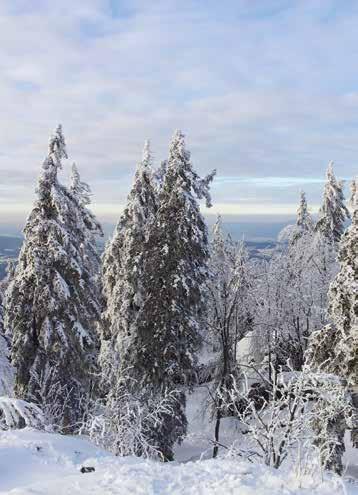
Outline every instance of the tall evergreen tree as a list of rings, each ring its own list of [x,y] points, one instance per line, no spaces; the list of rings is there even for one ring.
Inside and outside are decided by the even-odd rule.
[[[330,286],[328,294],[329,307],[328,311],[330,324],[313,333],[310,340],[306,358],[309,365],[312,369],[336,374],[345,380],[348,386],[355,392],[358,386],[358,249],[358,182],[354,179],[352,186],[351,206],[353,210],[352,223],[341,237],[338,256],[340,269]],[[354,445],[358,447],[358,431],[352,430],[352,440]]]
[[[103,258],[102,276],[105,302],[105,310],[102,315],[102,326],[104,341],[102,346],[101,357],[102,365],[108,360],[108,353],[115,352],[118,359],[133,345],[132,340],[136,334],[137,316],[145,297],[143,293],[143,256],[144,244],[147,239],[149,226],[153,221],[157,207],[157,200],[152,168],[152,157],[148,140],[144,147],[142,160],[138,166],[135,174],[134,183],[127,200],[127,205],[115,230],[112,240],[108,243]]]
[[[95,216],[88,208],[91,202],[92,195],[90,186],[81,180],[81,176],[75,163],[73,163],[71,171],[70,184],[69,189],[76,201],[77,213],[78,218],[76,223],[76,227],[83,235],[83,244],[81,244],[81,248],[84,262],[90,274],[91,288],[91,293],[96,301],[96,305],[100,308],[101,292],[100,276],[101,262],[97,241],[97,237],[103,237],[103,233],[101,225],[98,221]]]
[[[5,324],[12,336],[12,361],[16,368],[15,394],[20,398],[41,403],[45,392],[50,395],[56,391],[55,397],[61,409],[61,426],[64,431],[71,431],[82,414],[80,404],[82,396],[90,393],[97,343],[95,323],[99,315],[99,304],[91,282],[92,271],[88,268],[86,248],[91,215],[86,215],[77,198],[58,181],[58,169],[62,168],[62,159],[67,157],[66,146],[60,125],[50,140],[48,155],[44,162],[38,183],[36,201],[26,223],[24,234],[25,238],[13,278],[6,293],[5,310]],[[87,229],[82,228],[85,222]]]
[[[150,229],[144,252],[143,289],[146,295],[137,318],[137,332],[134,345],[125,357],[125,362],[129,365],[132,374],[141,387],[150,387],[154,393],[163,394],[169,390],[179,389],[184,383],[189,384],[193,381],[195,370],[195,356],[199,346],[199,322],[203,307],[203,286],[207,277],[208,245],[206,225],[200,213],[196,197],[200,199],[204,197],[210,205],[209,185],[215,172],[201,180],[193,169],[190,159],[190,153],[185,149],[184,135],[177,130],[170,145],[168,165],[160,195],[159,207],[153,224]],[[156,431],[156,441],[165,459],[172,459],[172,445],[186,432],[185,401],[184,392],[177,392],[174,408],[176,413],[168,415],[163,422],[161,428]]]
[[[312,336],[307,358],[312,368],[321,368],[326,371],[336,373],[346,380],[348,384],[354,387],[358,386],[358,361],[357,357],[358,345],[358,204],[357,181],[353,181],[351,202],[353,210],[352,224],[348,228],[343,235],[340,242],[338,255],[340,266],[340,270],[331,284],[328,295],[329,301],[329,315],[331,324],[316,332]]]
[[[300,200],[298,208],[297,207],[296,224],[288,225],[282,229],[278,236],[278,241],[282,243],[288,242],[292,247],[299,242],[301,243],[303,242],[302,238],[312,235],[314,228],[314,223],[311,215],[309,211],[305,194],[302,190],[300,196]],[[308,241],[306,239],[304,242]]]
[[[337,181],[333,171],[333,162],[330,162],[327,171],[326,180],[323,197],[323,202],[319,213],[320,215],[316,225],[316,231],[320,233],[327,238],[335,242],[339,242],[341,236],[344,230],[344,224],[346,219],[350,218],[349,212],[344,203],[343,184],[341,181]]]
[[[339,331],[339,337],[336,350],[341,375],[345,378],[350,385],[358,387],[358,191],[357,189],[358,181],[354,180],[352,184],[352,190],[351,205],[353,210],[352,223],[342,236],[339,248],[339,253],[338,257],[340,265],[340,270],[330,287],[329,294],[329,312],[332,322]]]
[[[345,221],[350,217],[349,212],[344,203],[343,188],[343,183],[337,180],[333,172],[333,165],[331,161],[328,167],[327,172],[327,179],[324,187],[323,200],[319,214],[319,218],[315,227],[313,241],[311,244],[311,254],[309,261],[317,275],[312,280],[317,296],[316,306],[323,308],[320,326],[327,325],[327,297],[329,286],[331,282],[338,272],[339,268],[337,261],[337,252],[340,238],[344,230]]]
[[[300,202],[297,211],[296,226],[305,232],[311,232],[313,229],[313,221],[308,209],[307,201],[306,199],[305,192],[301,191],[300,196]]]

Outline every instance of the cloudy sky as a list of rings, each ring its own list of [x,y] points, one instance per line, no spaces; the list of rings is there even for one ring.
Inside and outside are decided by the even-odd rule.
[[[71,161],[76,161],[84,179],[92,185],[96,212],[103,218],[114,218],[125,201],[135,166],[140,157],[144,140],[150,138],[156,162],[166,157],[169,139],[178,127],[185,133],[194,164],[202,175],[217,167],[218,175],[213,186],[214,211],[238,215],[258,215],[293,214],[300,189],[304,189],[314,210],[319,205],[325,170],[329,160],[334,160],[337,176],[348,179],[358,172],[358,2],[333,0],[77,0],[0,0],[0,144],[0,216],[22,218],[31,206],[37,176],[46,153],[49,134],[60,121],[63,126],[70,158],[63,172],[63,181],[67,180]]]

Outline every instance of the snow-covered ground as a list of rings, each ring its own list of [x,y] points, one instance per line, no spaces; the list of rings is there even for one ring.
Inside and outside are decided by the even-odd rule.
[[[100,449],[84,437],[72,437],[42,432],[29,428],[21,430],[4,431],[0,433],[0,495],[140,495],[190,495],[232,494],[239,495],[358,495],[358,484],[327,475],[322,483],[320,476],[302,475],[298,477],[294,469],[283,469],[279,471],[235,458],[210,459],[212,452],[213,425],[209,421],[208,416],[202,413],[202,404],[207,393],[205,387],[198,387],[193,395],[188,397],[187,412],[190,426],[188,438],[176,449],[176,462],[166,464],[129,457],[120,458]],[[229,445],[235,436],[235,421],[224,420],[221,439],[224,444]],[[94,472],[80,473],[83,466],[96,468]],[[350,460],[357,456],[356,450],[352,450],[347,453]],[[354,478],[356,474],[354,465],[349,468],[348,473]]]
[[[208,395],[207,385],[197,386],[193,394],[188,395],[187,399],[186,412],[188,420],[188,433],[183,443],[175,448],[175,459],[180,462],[184,462],[196,460],[209,459],[212,457],[213,446],[212,441],[214,437],[214,424],[211,420],[207,405],[205,402]],[[222,422],[220,433],[220,440],[223,445],[231,445],[234,439],[237,435],[236,427],[237,423],[233,418],[225,418]]]
[[[134,458],[118,458],[97,448],[85,439],[41,432],[31,429],[2,432],[0,436],[0,493],[10,495],[116,495],[150,495],[165,494],[169,495],[184,494],[206,495],[217,494],[228,495],[232,494],[247,495],[303,495],[312,494],[321,495],[358,494],[358,487],[352,484],[344,484],[336,478],[328,479],[320,485],[309,479],[298,480],[293,474],[271,470],[262,465],[253,464],[235,459],[206,460],[181,463],[162,463]],[[95,472],[83,474],[79,471],[82,466],[90,466],[95,468]]]

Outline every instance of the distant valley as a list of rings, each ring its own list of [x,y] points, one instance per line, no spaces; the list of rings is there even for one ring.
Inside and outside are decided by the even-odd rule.
[[[4,278],[6,274],[6,268],[9,261],[17,259],[20,251],[23,240],[24,237],[12,235],[4,235],[0,235],[0,280]],[[260,258],[269,258],[276,245],[275,241],[267,239],[268,240],[249,240],[245,241],[251,257]],[[240,238],[238,228],[231,228],[236,224],[231,224],[227,226],[233,238],[237,240]],[[101,252],[104,250],[105,242],[101,239],[97,246]]]

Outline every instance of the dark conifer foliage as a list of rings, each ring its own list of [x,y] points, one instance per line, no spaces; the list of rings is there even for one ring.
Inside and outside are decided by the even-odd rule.
[[[208,275],[207,264],[209,255],[207,229],[199,208],[197,199],[205,198],[210,206],[209,185],[215,172],[201,180],[191,165],[190,155],[185,146],[184,135],[178,130],[174,135],[170,147],[166,172],[159,198],[159,207],[144,247],[143,286],[145,297],[137,318],[137,328],[134,344],[125,357],[125,361],[130,367],[135,378],[142,386],[151,388],[154,393],[162,394],[166,390],[178,390],[175,402],[175,413],[167,417],[161,430],[157,432],[157,441],[165,458],[172,459],[172,446],[186,431],[185,402],[184,385],[190,386],[194,380],[196,360],[196,353],[200,346],[200,319],[204,310],[203,303],[203,288]]]
[[[16,368],[15,392],[17,397],[41,403],[47,393],[49,401],[53,393],[62,409],[62,429],[71,432],[82,413],[80,405],[82,397],[90,394],[98,344],[95,326],[99,316],[100,307],[97,290],[93,283],[94,259],[93,252],[89,257],[87,249],[92,243],[88,238],[101,232],[99,224],[85,207],[74,192],[67,189],[58,180],[58,171],[62,166],[62,160],[67,157],[66,146],[60,125],[49,141],[49,151],[43,165],[37,188],[37,198],[25,225],[24,234],[25,238],[14,275],[7,291],[5,305],[5,325],[12,336],[12,361]]]

